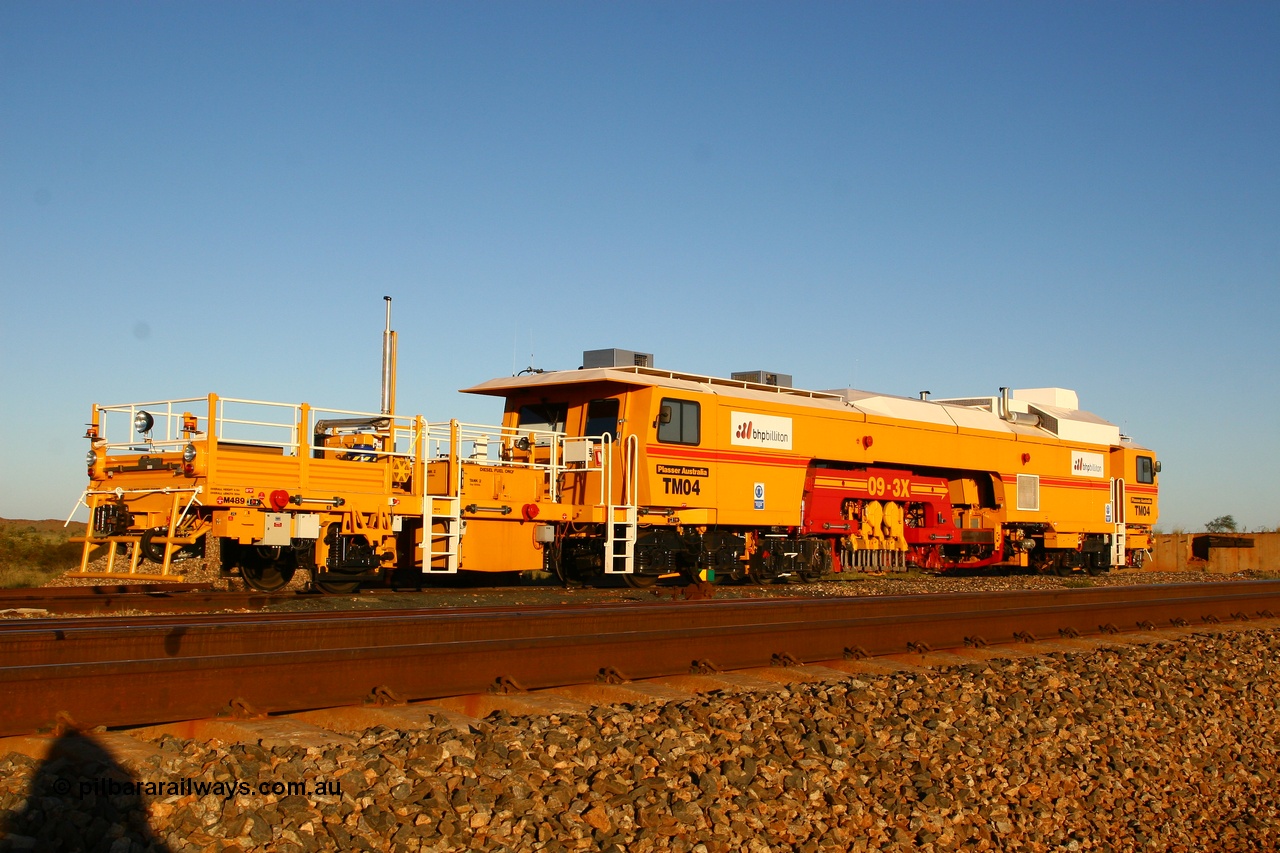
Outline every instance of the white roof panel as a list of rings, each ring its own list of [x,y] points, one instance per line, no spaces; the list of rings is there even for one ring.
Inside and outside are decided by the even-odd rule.
[[[1010,408],[1014,411],[1041,415],[1041,427],[1011,424],[998,415],[999,398],[987,396],[927,401],[849,389],[811,391],[638,367],[622,367],[552,371],[495,379],[464,389],[465,393],[505,396],[512,392],[540,387],[595,382],[609,382],[715,394],[764,403],[798,405],[831,410],[853,410],[867,415],[928,424],[936,428],[958,428],[1039,436],[1055,436],[1063,441],[1112,446],[1120,442],[1119,427],[1095,415],[1078,409],[1078,397],[1073,390],[1057,388],[1024,389],[1011,392]]]

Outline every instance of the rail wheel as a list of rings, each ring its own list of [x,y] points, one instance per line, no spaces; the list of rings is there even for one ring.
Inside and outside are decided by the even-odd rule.
[[[734,559],[727,562],[727,568],[725,567],[726,563],[723,562],[715,567],[715,583],[728,585],[741,583],[747,579],[747,574],[743,568],[741,563]]]
[[[803,563],[798,566],[794,575],[800,582],[805,584],[819,582],[831,571],[833,559],[831,546],[826,542],[821,541],[805,540],[802,544]]]
[[[1093,556],[1086,558],[1085,565],[1085,571],[1091,576],[1098,576],[1107,573],[1110,568],[1109,564],[1100,558],[1104,555],[1097,555],[1097,559]]]
[[[1070,574],[1070,569],[1064,569],[1061,558],[1055,556],[1046,563],[1043,573],[1060,576],[1064,576]]]
[[[273,592],[285,587],[293,578],[296,568],[296,563],[292,549],[275,546],[250,546],[240,549],[239,562],[241,575],[246,584],[254,589],[265,592]]]
[[[746,583],[754,585],[773,584],[778,578],[778,571],[772,561],[757,553],[752,555],[748,562],[746,578]]]
[[[651,575],[638,575],[634,573],[627,573],[623,575],[624,581],[628,587],[640,589],[646,589],[651,588],[656,585],[658,578]]]
[[[1052,569],[1056,575],[1064,577],[1070,576],[1074,573],[1075,569],[1081,567],[1081,559],[1077,553],[1073,552],[1064,552],[1055,555],[1052,559]]]

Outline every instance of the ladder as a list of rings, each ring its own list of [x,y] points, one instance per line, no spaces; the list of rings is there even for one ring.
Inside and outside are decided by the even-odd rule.
[[[1113,567],[1125,568],[1127,561],[1126,549],[1127,545],[1126,506],[1125,481],[1120,478],[1114,478],[1111,482],[1111,495],[1113,510],[1114,533],[1112,539],[1111,558],[1110,562]]]
[[[606,509],[605,552],[606,557],[605,574],[630,574],[634,571],[635,548],[638,532],[638,516],[637,507],[633,505],[609,505]]]
[[[459,549],[462,530],[460,496],[448,497],[425,495],[423,499],[423,535],[420,547],[422,551],[422,570],[424,574],[456,574],[459,567]],[[440,568],[434,567],[435,559],[444,557],[444,566]],[[443,530],[439,533],[435,529],[436,524],[443,524]],[[438,542],[442,545],[437,549]]]
[[[638,536],[638,511],[635,500],[636,464],[638,441],[636,435],[629,435],[622,447],[622,472],[623,480],[620,498],[624,503],[614,505],[612,488],[613,474],[612,458],[606,441],[604,458],[607,469],[602,477],[602,501],[605,505],[605,574],[632,574],[635,566],[635,547]]]

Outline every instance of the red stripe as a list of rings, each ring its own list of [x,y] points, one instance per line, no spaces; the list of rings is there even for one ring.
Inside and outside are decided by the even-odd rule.
[[[1040,481],[1042,486],[1058,489],[1075,489],[1089,491],[1101,491],[1110,489],[1110,483],[1106,481],[1100,482],[1087,482],[1083,481],[1052,478],[1048,478],[1041,476]],[[1158,489],[1152,488],[1139,489],[1125,485],[1126,497],[1135,496],[1145,496],[1158,497]],[[1011,487],[1016,486],[1016,479],[1002,478],[1002,482]]]
[[[686,448],[670,446],[650,446],[647,450],[647,456],[657,459],[670,459],[708,463],[737,463],[788,468],[808,467],[811,461],[809,457],[745,451],[715,450],[699,448]],[[1110,490],[1110,480],[1049,477],[1040,474],[1040,484],[1056,488],[1070,488],[1086,490]],[[1140,487],[1126,484],[1126,492],[1144,495],[1158,495],[1158,488],[1151,486]],[[1010,486],[1016,486],[1018,475],[1000,475],[1001,481]]]
[[[809,461],[808,457],[783,456],[770,454],[733,451],[723,451],[675,448],[665,447],[661,449],[650,447],[647,454],[651,457],[710,462],[734,462],[785,467],[808,467]]]

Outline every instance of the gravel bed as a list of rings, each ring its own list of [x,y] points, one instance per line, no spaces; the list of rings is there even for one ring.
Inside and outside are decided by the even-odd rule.
[[[435,728],[419,731],[367,730],[352,747],[219,745],[163,738],[171,757],[135,767],[134,780],[161,785],[187,780],[249,786],[231,795],[184,793],[78,795],[82,779],[101,780],[111,771],[89,760],[37,763],[15,754],[0,760],[0,819],[10,832],[7,849],[315,851],[325,849],[416,851],[479,850],[733,851],[1166,850],[1249,851],[1280,848],[1280,688],[1273,671],[1280,652],[1280,628],[1255,625],[1208,630],[1143,646],[1113,645],[1093,650],[852,677],[754,694],[722,694],[663,705],[603,706],[583,716],[511,717],[499,711],[464,733],[441,717]],[[257,785],[302,781],[308,793],[259,794]],[[341,786],[341,794],[313,790],[320,783]]]

